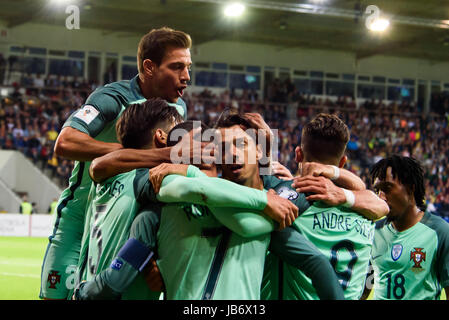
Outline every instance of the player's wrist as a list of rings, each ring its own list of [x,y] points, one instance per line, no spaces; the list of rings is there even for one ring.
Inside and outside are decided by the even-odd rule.
[[[345,196],[345,202],[341,205],[348,208],[352,208],[354,205],[355,201],[355,197],[354,193],[350,190],[344,188],[340,188],[342,189]]]
[[[331,168],[331,172],[329,178],[329,179],[333,181],[337,180],[340,176],[340,168],[336,167],[338,166],[331,165],[330,168]]]

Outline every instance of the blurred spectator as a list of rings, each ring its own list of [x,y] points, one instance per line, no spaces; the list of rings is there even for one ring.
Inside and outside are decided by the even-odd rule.
[[[0,53],[0,85],[3,85],[4,83],[5,76],[6,72],[6,66],[7,64],[2,53]]]
[[[28,200],[28,199],[27,195],[23,195],[22,198],[22,202],[19,209],[19,213],[26,215],[29,215],[33,213],[32,210],[33,209],[32,205]]]

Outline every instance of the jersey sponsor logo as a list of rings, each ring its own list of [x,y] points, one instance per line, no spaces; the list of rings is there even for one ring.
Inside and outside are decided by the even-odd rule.
[[[50,284],[49,287],[51,289],[57,289],[56,286],[56,284],[60,283],[61,276],[60,276],[58,271],[56,271],[52,270],[49,274],[47,278],[47,282]]]
[[[422,262],[426,260],[426,253],[421,251],[424,249],[422,248],[414,248],[414,251],[411,251],[410,256],[410,260],[413,260],[414,264],[415,265],[411,268],[422,268],[421,265]]]
[[[397,261],[400,257],[402,253],[403,249],[403,246],[400,244],[394,244],[391,251],[391,256],[393,260],[393,261]]]
[[[98,116],[99,112],[97,109],[96,109],[91,105],[85,105],[75,114],[74,118],[75,117],[82,120],[83,121],[88,125]]]
[[[123,265],[123,262],[121,260],[117,259],[116,259],[114,260],[113,260],[110,267],[115,270],[120,270]]]
[[[277,190],[278,195],[283,198],[292,201],[297,199],[298,197],[298,193],[295,191],[287,187],[282,187]]]

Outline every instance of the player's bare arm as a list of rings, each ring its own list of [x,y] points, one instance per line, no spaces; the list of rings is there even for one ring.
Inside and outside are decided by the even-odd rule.
[[[111,152],[122,149],[122,145],[118,143],[109,143],[96,140],[85,133],[70,127],[65,127],[59,135],[56,141],[54,151],[59,156],[67,159],[81,161],[90,161],[97,157],[99,157]]]
[[[298,208],[291,202],[277,195],[274,190],[269,190],[267,193],[267,204],[262,212],[275,221],[279,223],[279,231],[291,225],[298,216]],[[187,170],[188,166],[183,165],[169,164],[164,163],[150,170],[150,179],[156,194],[160,191],[163,178],[169,174],[178,174],[183,176],[187,176]],[[203,187],[204,188],[194,189],[198,191],[187,192],[190,196],[185,199],[179,199],[179,201],[186,201],[190,198],[208,198],[204,191],[207,188]],[[188,191],[190,186],[193,184],[186,180],[182,183],[178,184],[178,188]],[[201,193],[199,197],[192,194],[193,193]],[[200,183],[197,179],[196,184]]]
[[[167,148],[151,149],[122,149],[104,155],[93,160],[89,169],[90,175],[93,181],[100,182],[110,177],[139,168],[151,168],[165,162],[170,162],[171,147],[165,147]]]
[[[366,186],[362,179],[350,171],[342,168],[338,168],[334,166],[330,165],[323,164],[315,162],[305,162],[303,163],[299,163],[299,176],[296,178],[303,177],[308,175],[317,176],[323,176],[334,181],[335,184],[343,188],[350,190],[362,190],[366,189]]]
[[[343,188],[338,187],[330,180],[322,176],[314,176],[311,175],[303,177],[297,177],[292,185],[296,190],[297,192],[306,193],[313,193],[305,198],[309,201],[322,201],[331,206],[337,206],[344,205],[348,200],[344,191]],[[354,197],[354,202],[351,207],[355,211],[359,213],[368,219],[373,220],[379,219],[386,215],[389,211],[388,205],[373,192],[369,190],[360,190],[358,191],[353,191]]]

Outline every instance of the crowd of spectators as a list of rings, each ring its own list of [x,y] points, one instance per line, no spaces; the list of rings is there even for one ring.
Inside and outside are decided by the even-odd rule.
[[[275,89],[263,99],[253,90],[244,90],[238,94],[233,90],[225,90],[217,94],[207,89],[197,93],[185,93],[183,98],[188,106],[188,118],[202,121],[211,127],[225,107],[234,107],[243,112],[259,112],[272,129],[277,129],[278,139],[278,160],[296,174],[297,168],[294,150],[299,143],[302,128],[312,117],[320,112],[328,112],[338,114],[348,125],[352,134],[347,149],[349,159],[346,167],[363,178],[370,188],[369,169],[375,162],[389,154],[396,153],[417,158],[425,167],[427,209],[449,216],[449,168],[448,164],[449,152],[449,129],[448,124],[449,112],[448,99],[441,95],[437,112],[431,112],[425,115],[419,107],[406,101],[386,104],[382,101],[369,100],[358,104],[352,97],[340,97],[335,100],[318,98],[298,93],[293,84],[284,92],[287,96],[283,100]],[[14,93],[8,98],[2,100],[0,107],[0,149],[19,150],[43,169],[48,169],[54,177],[58,178],[62,187],[66,186],[73,167],[73,162],[59,158],[53,152],[54,143],[63,124],[70,114],[82,105],[89,94],[97,85],[76,79],[70,81],[61,77],[33,78],[25,76],[20,84],[14,84]]]

